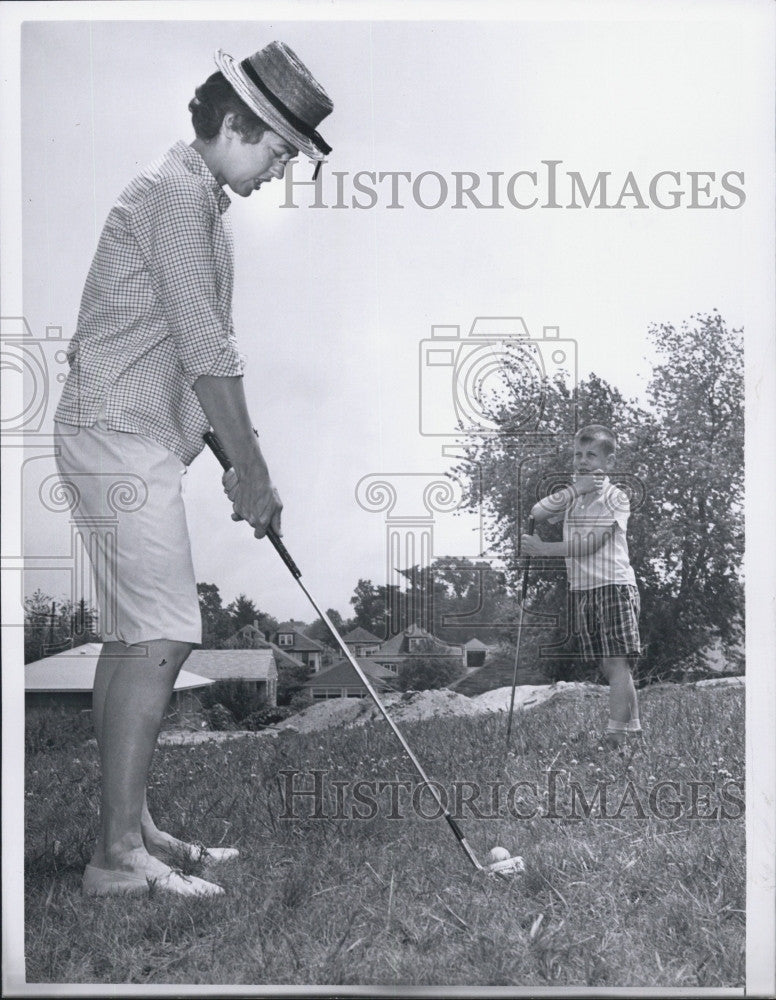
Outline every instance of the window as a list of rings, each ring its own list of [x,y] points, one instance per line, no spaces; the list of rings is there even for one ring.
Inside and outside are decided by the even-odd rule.
[[[278,638],[278,646],[293,646],[294,638],[293,633],[279,633]]]

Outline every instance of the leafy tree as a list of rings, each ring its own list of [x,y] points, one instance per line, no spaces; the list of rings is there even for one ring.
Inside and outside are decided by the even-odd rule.
[[[426,573],[422,573],[418,567],[402,572],[411,585],[403,595],[408,608],[430,608],[428,627],[435,636],[449,643],[463,643],[475,636],[485,643],[497,643],[514,624],[515,603],[506,590],[506,578],[503,571],[482,560],[473,561],[464,557],[445,557],[434,560]],[[430,597],[422,592],[431,587]]]
[[[97,632],[97,612],[82,598],[75,603],[71,600],[57,600],[38,589],[24,601],[25,664],[89,642],[100,642]]]
[[[654,661],[661,664],[697,653],[717,639],[727,652],[742,642],[744,618],[741,564],[744,540],[744,410],[743,335],[741,330],[729,330],[717,312],[695,316],[678,329],[668,324],[652,325],[649,332],[660,358],[649,386],[649,399],[660,420],[649,459],[660,503],[644,571],[661,582],[659,601],[652,601],[650,639]]]
[[[308,637],[324,644],[331,648],[339,648],[328,627],[320,616],[304,629],[304,634]],[[350,630],[350,623],[343,620],[339,612],[335,609],[329,608],[326,613],[334,626],[341,635]]]
[[[395,633],[392,627],[392,609],[399,606],[400,596],[399,586],[391,585],[373,585],[371,580],[360,579],[349,602],[354,607],[354,617],[351,623],[353,627],[360,626],[380,638],[388,638]]]
[[[312,675],[312,669],[303,664],[293,665],[290,656],[278,664],[277,697],[277,705],[286,707],[303,689],[303,685]]]
[[[402,690],[420,690],[437,689],[446,687],[461,676],[464,671],[463,664],[459,658],[433,655],[433,644],[429,641],[426,645],[428,653],[409,656],[400,669],[398,680],[398,687]]]
[[[215,584],[205,583],[197,583],[197,589],[202,620],[202,647],[206,649],[218,648],[223,641],[228,638],[233,629],[231,616],[223,606],[219,589]]]
[[[277,630],[278,623],[275,618],[259,610],[255,603],[244,594],[240,594],[236,599],[227,606],[227,611],[230,615],[232,631],[236,631],[247,625],[253,625],[256,621],[261,632],[273,632]]]
[[[618,437],[617,466],[611,478],[630,493],[629,549],[642,598],[641,630],[646,652],[641,670],[655,676],[671,676],[715,641],[729,651],[740,643],[743,629],[743,591],[740,568],[743,550],[743,379],[741,331],[728,330],[718,313],[696,316],[678,329],[668,324],[650,326],[650,335],[659,357],[648,386],[648,409],[596,376],[590,375],[572,396],[560,381],[543,383],[542,428],[551,433],[548,444],[539,447],[524,435],[513,433],[517,414],[524,413],[528,389],[522,384],[520,365],[507,363],[509,388],[495,404],[491,416],[503,433],[473,439],[464,450],[464,459],[455,471],[466,482],[466,505],[484,514],[494,550],[505,560],[508,586],[514,594],[522,571],[517,542],[526,527],[527,513],[534,502],[570,476],[575,406],[578,426],[595,422],[610,425]],[[556,677],[574,661],[564,636],[566,616],[565,578],[562,560],[534,561],[526,608],[558,616],[559,629],[536,631],[529,617],[525,623],[521,656],[542,655]],[[560,538],[561,527],[542,528],[543,538]]]

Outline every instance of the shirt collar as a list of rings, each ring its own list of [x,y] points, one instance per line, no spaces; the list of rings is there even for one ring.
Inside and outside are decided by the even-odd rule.
[[[229,197],[218,182],[199,153],[184,141],[180,140],[170,149],[170,155],[177,160],[191,173],[205,180],[215,195],[218,208],[222,214],[227,210],[231,202]]]

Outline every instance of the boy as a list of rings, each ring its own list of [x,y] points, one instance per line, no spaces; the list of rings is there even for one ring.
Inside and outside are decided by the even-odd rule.
[[[85,894],[108,895],[147,891],[149,886],[180,896],[216,896],[224,890],[215,882],[181,875],[173,866],[177,853],[192,847],[155,826],[144,792],[158,731],[177,676],[193,645],[201,642],[201,620],[181,490],[181,475],[203,448],[202,433],[212,426],[235,466],[223,480],[237,519],[245,519],[261,538],[270,526],[279,534],[282,505],[252,427],[243,386],[243,360],[237,349],[232,320],[233,257],[226,187],[243,199],[282,174],[288,161],[300,153],[320,163],[331,150],[315,128],[334,108],[327,94],[289,47],[274,41],[239,64],[221,50],[215,55],[218,70],[203,83],[189,105],[196,139],[176,143],[160,161],[143,171],[121,194],[106,222],[85,286],[76,333],[69,350],[70,370],[57,413],[59,470],[74,496],[74,520],[88,524],[104,641],[95,676],[92,711],[102,770],[101,824],[95,850],[82,882]],[[236,848],[207,848],[203,859],[212,863],[235,858]],[[97,537],[105,517],[116,523],[116,539]],[[138,503],[127,502],[127,482],[135,484]]]
[[[617,439],[609,429],[597,423],[582,428],[575,436],[573,461],[574,483],[539,501],[530,512],[537,523],[563,521],[563,542],[545,542],[535,535],[522,536],[522,551],[529,556],[561,556],[565,558],[569,584],[571,625],[583,659],[597,661],[610,686],[609,719],[606,735],[608,746],[621,747],[627,739],[626,733],[641,733],[637,697],[631,672],[631,659],[641,655],[638,622],[640,603],[634,572],[629,560],[626,533],[630,510],[627,496],[611,484],[606,474],[614,465]]]

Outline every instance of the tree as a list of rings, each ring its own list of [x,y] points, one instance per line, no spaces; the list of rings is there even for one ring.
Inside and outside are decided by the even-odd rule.
[[[653,324],[648,331],[659,356],[648,387],[648,409],[593,374],[579,384],[575,398],[560,381],[543,383],[542,428],[549,432],[549,443],[538,447],[528,436],[513,433],[516,413],[524,412],[526,395],[518,364],[509,369],[508,391],[495,404],[491,417],[503,433],[472,439],[456,472],[466,485],[465,505],[483,513],[493,548],[506,562],[507,587],[514,591],[522,569],[516,542],[525,530],[528,510],[536,500],[567,479],[571,470],[572,418],[576,407],[578,427],[591,422],[609,424],[618,436],[616,469],[611,478],[630,493],[632,514],[628,529],[629,550],[642,597],[641,631],[646,653],[641,669],[655,676],[670,676],[715,641],[730,651],[740,643],[743,632],[743,589],[740,571],[743,551],[743,376],[741,331],[729,331],[718,313],[697,316],[680,327]],[[527,607],[564,617],[566,597],[562,561],[545,561],[533,566]],[[557,644],[563,637],[544,630],[543,655],[568,661],[571,655]],[[536,634],[529,620],[522,639],[532,647]],[[560,537],[560,526],[544,530],[544,538]]]
[[[297,665],[293,664],[291,657],[286,657],[278,666],[277,697],[277,705],[286,706],[290,704],[295,696],[299,694],[304,684],[312,675],[311,668],[301,663]]]
[[[432,654],[433,644],[429,641],[426,645],[428,652],[407,658],[400,668],[398,680],[398,685],[401,690],[420,690],[437,689],[446,687],[461,676],[464,671],[463,664],[459,658],[454,656],[447,657]]]
[[[463,643],[475,636],[485,643],[497,643],[512,625],[515,617],[515,602],[507,592],[505,573],[482,560],[474,561],[464,557],[435,558],[425,574],[417,567],[402,572],[411,585],[403,595],[408,608],[430,607],[429,631],[447,643]],[[432,588],[430,599],[422,592],[424,588]]]
[[[231,628],[233,632],[247,625],[253,625],[256,621],[261,632],[272,632],[276,631],[278,624],[277,620],[270,615],[260,611],[253,601],[243,593],[226,607],[231,619]]]
[[[744,619],[743,583],[741,569],[744,539],[744,410],[743,331],[729,330],[717,311],[706,315],[698,314],[678,329],[669,324],[651,325],[649,332],[660,358],[649,385],[649,398],[660,420],[650,456],[652,472],[659,482],[659,508],[647,567],[661,582],[660,600],[651,607],[653,656],[660,663],[695,655],[717,639],[728,652],[742,642]]]
[[[206,649],[218,648],[223,641],[228,638],[233,630],[231,617],[229,613],[223,606],[219,589],[215,584],[205,583],[196,583],[202,621],[202,647]]]
[[[308,637],[324,644],[332,648],[336,647],[337,644],[325,622],[319,617],[304,629],[304,634]],[[335,609],[329,608],[326,613],[335,628],[341,635],[350,630],[350,623],[343,620],[339,612]]]
[[[380,638],[389,638],[394,633],[391,627],[391,608],[396,607],[398,603],[399,589],[396,585],[381,586],[374,586],[371,580],[359,579],[350,602],[354,609],[353,627],[359,626],[371,632]]]
[[[25,664],[86,643],[100,641],[97,632],[97,612],[82,598],[75,603],[70,599],[55,599],[38,589],[24,600]]]

